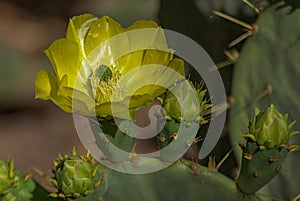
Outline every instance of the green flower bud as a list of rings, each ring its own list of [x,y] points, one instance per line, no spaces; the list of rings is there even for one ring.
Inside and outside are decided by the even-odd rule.
[[[262,148],[266,148],[270,149],[274,147],[279,146],[286,147],[290,138],[300,132],[290,132],[295,122],[289,123],[287,114],[284,115],[278,112],[274,105],[271,104],[266,111],[262,112],[258,111],[256,115],[252,121],[249,125],[249,134],[243,136],[250,138],[252,141],[256,141],[258,145]]]
[[[87,156],[77,156],[75,149],[73,149],[72,156],[64,155],[66,156],[59,156],[59,161],[53,161],[56,168],[53,172],[55,176],[51,180],[53,184],[57,187],[58,192],[50,194],[50,196],[55,197],[63,197],[67,199],[75,199],[81,196],[86,196],[100,183],[95,181],[96,173],[97,169],[93,160],[88,153]]]
[[[10,187],[12,187],[12,186],[14,182],[14,165],[13,161],[6,160],[8,161],[0,161],[0,195],[5,194]]]
[[[0,200],[3,201],[30,201],[33,196],[32,192],[33,192],[35,188],[35,184],[31,178],[30,179],[30,175],[22,175],[18,170],[14,169],[14,162],[11,160],[7,159],[6,161],[0,161]]]
[[[190,81],[187,80],[175,85],[172,89],[166,92],[165,95],[163,104],[167,117],[179,121],[191,121],[200,120],[203,124],[203,117],[205,112],[210,106],[204,98],[206,94],[206,90],[201,90],[201,87],[197,90]]]

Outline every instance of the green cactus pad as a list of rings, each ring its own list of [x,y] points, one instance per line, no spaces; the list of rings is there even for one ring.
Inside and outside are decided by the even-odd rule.
[[[157,130],[162,130],[158,133],[157,137],[158,145],[159,145],[159,149],[162,149],[169,145],[174,139],[174,138],[177,139],[178,135],[177,133],[179,129],[180,125],[180,123],[175,120],[171,120],[165,121],[165,118],[163,117],[158,117],[157,122]]]
[[[277,147],[270,149],[265,149],[261,150],[259,146],[254,142],[248,141],[243,151],[242,167],[240,173],[238,181],[238,186],[241,191],[246,194],[253,194],[257,192],[261,188],[268,183],[282,170],[284,166],[284,162],[288,154],[288,150],[284,148],[277,148]]]
[[[248,125],[241,123],[241,119],[246,120],[254,107],[265,108],[272,102],[281,111],[290,114],[290,119],[296,119],[299,123],[300,111],[299,103],[300,101],[299,94],[300,78],[300,59],[299,55],[300,49],[299,37],[300,21],[295,19],[300,19],[300,10],[298,9],[291,13],[289,8],[282,8],[280,9],[276,6],[266,10],[259,15],[256,23],[259,28],[258,32],[249,38],[244,45],[236,64],[234,68],[234,74],[232,91],[232,95],[235,100],[235,105],[231,108],[230,115],[230,134],[232,144],[236,144],[242,141],[240,134],[246,130]],[[294,178],[300,178],[300,172],[299,153],[295,152],[290,155],[286,165],[286,171],[280,172],[280,177],[276,177],[271,183],[264,188],[265,193],[278,197],[289,199],[300,193],[299,188],[300,180]],[[264,90],[268,85],[272,87],[272,92],[264,98],[258,100],[257,98]],[[296,124],[295,129],[300,131],[300,124]],[[239,152],[237,156],[242,155]],[[286,188],[282,188],[283,184]]]
[[[117,163],[128,159],[132,150],[134,146],[135,140],[132,136],[134,136],[134,132],[135,124],[128,120],[123,120],[119,119],[121,124],[116,125],[115,120],[111,119],[103,119],[99,121],[101,125],[91,122],[91,127],[96,140],[96,143],[99,149],[102,151],[106,158],[103,160],[107,160],[110,163]]]
[[[103,197],[104,200],[123,201],[138,201],[142,200],[149,201],[161,201],[159,200],[167,201],[194,201],[198,200],[209,201],[259,201],[260,198],[253,196],[246,196],[241,193],[237,187],[234,181],[220,173],[214,171],[190,161],[180,160],[169,167],[158,172],[141,175],[136,175],[124,174],[110,170],[108,170],[109,179],[108,177],[109,189]],[[133,164],[127,163],[128,164],[123,164],[125,169],[134,168]],[[150,160],[144,157],[141,161],[146,163]],[[157,159],[150,159],[153,160],[159,160]]]
[[[174,85],[171,90],[166,92],[162,102],[163,108],[164,110],[161,115],[158,115],[157,122],[157,130],[159,131],[157,137],[158,144],[160,151],[161,156],[163,160],[169,162],[173,162],[179,159],[187,150],[193,143],[197,133],[201,125],[207,123],[207,120],[205,120],[204,115],[211,106],[205,98],[206,90],[202,90],[202,86],[200,85],[197,90],[192,83],[188,80],[184,80]]]
[[[175,120],[171,120],[163,121],[159,119],[164,117],[159,117],[157,123],[157,129],[162,131],[158,132],[157,139],[160,150],[160,154],[162,159],[167,162],[173,162],[181,158],[182,156],[193,143],[195,137],[199,128],[199,123],[197,122],[178,122]],[[161,123],[165,121],[165,124]]]

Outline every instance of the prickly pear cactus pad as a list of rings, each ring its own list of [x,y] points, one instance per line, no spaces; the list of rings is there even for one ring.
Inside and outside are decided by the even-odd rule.
[[[14,170],[13,161],[0,161],[0,179],[1,177],[0,184],[0,195],[6,194],[4,193],[13,185],[14,179]]]
[[[233,144],[243,141],[240,134],[247,130],[247,125],[241,122],[241,119],[247,120],[249,114],[253,112],[253,107],[265,108],[271,103],[275,104],[279,111],[290,114],[290,118],[299,121],[300,113],[300,106],[299,108],[300,97],[298,92],[300,84],[300,59],[299,55],[300,49],[299,37],[300,21],[295,19],[300,19],[300,12],[298,8],[292,13],[289,6],[278,9],[281,5],[275,5],[261,13],[255,23],[258,27],[258,32],[249,38],[245,43],[238,59],[234,67],[234,73],[232,94],[236,104],[231,108],[230,115],[230,136]],[[287,199],[293,197],[299,193],[300,177],[299,168],[300,170],[299,156],[299,152],[295,152],[290,155],[286,165],[285,171],[282,171],[278,177],[266,186],[265,190],[269,187],[269,194]],[[294,130],[300,130],[300,125],[296,124]],[[297,142],[297,136],[293,139]],[[266,96],[266,92],[271,93]],[[280,187],[284,184],[285,188]]]
[[[140,175],[132,175],[124,174],[108,170],[109,189],[104,196],[104,200],[127,201],[139,200],[152,201],[164,200],[165,201],[184,201],[186,200],[191,201],[195,200],[212,201],[222,200],[239,201],[259,201],[260,199],[256,196],[246,196],[241,194],[234,181],[219,173],[193,162],[184,160],[180,160],[168,168],[155,173]],[[146,164],[149,159],[145,158],[141,162]],[[132,164],[124,164],[127,168],[131,168]]]
[[[3,201],[17,201],[32,200],[33,196],[33,192],[35,188],[35,184],[32,180],[29,175],[23,175],[18,171],[14,168],[14,162],[11,160],[7,159],[6,161],[0,161],[0,200]]]
[[[162,101],[162,105],[164,110],[158,115],[157,124],[157,130],[160,131],[157,136],[158,145],[161,150],[160,153],[163,159],[167,161],[174,161],[179,159],[178,155],[176,150],[180,150],[179,146],[182,144],[186,149],[194,143],[196,143],[198,139],[196,136],[194,140],[189,139],[187,133],[197,132],[200,126],[208,122],[204,115],[208,110],[211,106],[205,98],[206,92],[201,86],[197,89],[190,81],[186,80],[184,82],[191,85],[192,90],[188,91],[185,86],[181,83],[174,85],[172,92],[167,90]],[[172,142],[176,144],[175,148],[166,147]],[[178,96],[181,100],[177,100]],[[176,92],[176,95],[172,94]]]
[[[117,163],[129,159],[130,153],[134,150],[135,140],[132,136],[134,135],[134,125],[135,125],[132,121],[128,120],[120,120],[122,121],[118,126],[112,116],[104,119],[99,120],[100,124],[92,122],[90,123],[98,148],[102,151],[105,156],[105,160],[111,163]]]
[[[247,139],[246,145],[242,146],[243,150],[243,154],[242,165],[238,182],[238,186],[243,193],[250,194],[254,194],[262,187],[268,183],[283,169],[285,160],[289,152],[300,148],[296,145],[290,144],[289,141],[293,136],[300,133],[291,130],[295,122],[289,123],[287,114],[286,116],[278,112],[274,105],[270,105],[266,111],[262,112],[256,110],[257,114],[249,124],[249,134],[242,135]]]
[[[157,78],[156,82],[139,89],[131,87],[137,85],[140,81],[140,75],[135,78],[127,79],[125,75],[130,71],[136,70],[135,72],[139,73],[138,68],[143,65],[153,64],[165,66],[182,75],[184,71],[182,63],[173,58],[172,50],[168,48],[163,31],[154,21],[148,20],[143,20],[137,21],[125,29],[117,22],[107,16],[99,18],[90,14],[85,14],[71,18],[70,20],[65,38],[59,39],[52,43],[45,52],[53,67],[55,75],[47,71],[43,70],[38,73],[35,81],[36,97],[45,100],[50,100],[63,110],[69,113],[74,112],[78,112],[87,116],[102,116],[100,117],[112,116],[111,104],[114,104],[116,109],[113,116],[124,117],[124,105],[129,105],[129,109],[133,118],[135,109],[145,106],[155,98],[164,93],[165,88],[158,85],[166,80],[172,83],[176,80],[169,77],[162,72],[148,72]],[[132,39],[132,35],[125,35],[139,29],[151,29],[152,31],[142,38],[136,38]],[[147,42],[159,50],[138,50],[138,46],[145,43],[144,37],[150,38]],[[119,52],[124,50],[132,51],[123,55]],[[126,84],[120,84],[121,79]],[[136,47],[138,51],[133,51]]]

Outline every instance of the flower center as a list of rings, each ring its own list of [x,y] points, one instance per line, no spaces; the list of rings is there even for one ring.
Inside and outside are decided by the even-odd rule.
[[[105,65],[100,65],[100,66],[96,68],[91,77],[91,83],[93,91],[93,96],[98,104],[106,103],[107,102],[111,102],[112,96],[115,90],[119,88],[119,84],[118,83],[121,76],[121,74],[118,69],[118,68],[113,66],[109,67]]]
[[[99,79],[100,77],[100,81],[108,82],[108,81],[112,79],[112,72],[109,68],[108,66],[104,65],[99,65],[101,66],[97,68],[95,72],[95,74]]]

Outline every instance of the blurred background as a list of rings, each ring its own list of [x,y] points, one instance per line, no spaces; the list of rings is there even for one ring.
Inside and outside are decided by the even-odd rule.
[[[72,146],[75,145],[80,153],[86,152],[83,147],[77,136],[73,123],[72,115],[64,113],[50,101],[35,100],[34,83],[35,75],[39,70],[44,69],[51,71],[51,67],[49,62],[43,52],[53,41],[64,36],[69,18],[75,15],[86,13],[92,13],[98,16],[108,15],[120,22],[123,26],[127,26],[137,19],[152,19],[157,20],[159,4],[159,0],[92,0],[88,1],[72,0],[1,0],[0,3],[0,159],[4,159],[8,156],[14,159],[16,167],[23,172],[28,172],[33,167],[37,168],[47,173],[52,167],[52,161],[57,155],[57,153],[70,153]],[[35,174],[38,180],[43,179]]]

